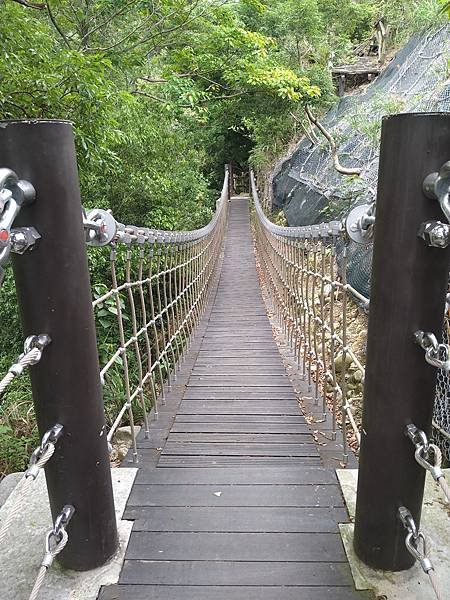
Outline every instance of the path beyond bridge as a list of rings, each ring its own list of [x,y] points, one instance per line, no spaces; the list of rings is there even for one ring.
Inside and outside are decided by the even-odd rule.
[[[150,439],[139,436],[139,470],[124,517],[135,521],[119,584],[102,590],[100,600],[366,600],[372,596],[364,592],[356,592],[337,525],[348,520],[333,466],[325,466],[312,432],[303,416],[274,339],[259,285],[250,230],[248,197],[233,197],[231,203],[223,262],[212,290],[209,305],[178,377],[160,411],[159,419],[152,422]]]

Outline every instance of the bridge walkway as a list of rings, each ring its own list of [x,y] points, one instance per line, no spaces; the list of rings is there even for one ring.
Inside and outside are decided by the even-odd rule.
[[[152,423],[150,440],[139,435],[139,470],[124,516],[135,521],[118,586],[103,589],[100,600],[340,600],[369,599],[370,594],[355,591],[337,525],[348,520],[334,470],[323,462],[315,437],[302,414],[275,342],[258,281],[249,222],[249,200],[241,197],[232,199],[222,267],[217,276],[216,288],[180,373],[157,420]]]

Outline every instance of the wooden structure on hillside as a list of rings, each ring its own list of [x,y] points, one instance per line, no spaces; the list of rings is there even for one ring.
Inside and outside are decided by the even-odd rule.
[[[355,60],[350,63],[336,66],[331,65],[331,73],[337,85],[339,97],[344,95],[348,82],[350,82],[350,87],[356,87],[365,83],[370,82],[381,72],[386,55],[386,45],[387,29],[383,19],[380,19],[376,24],[376,30],[373,36],[368,40],[354,49]]]

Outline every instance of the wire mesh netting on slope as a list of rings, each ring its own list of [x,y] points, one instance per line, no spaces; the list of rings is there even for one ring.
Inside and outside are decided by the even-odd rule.
[[[339,174],[335,169],[327,140],[316,131],[319,143],[314,144],[308,139],[303,139],[289,158],[283,163],[273,179],[273,206],[283,209],[290,226],[309,225],[346,216],[351,208],[357,205],[374,201],[376,197],[381,120],[384,115],[405,112],[450,112],[450,25],[443,26],[414,37],[395,57],[376,80],[361,93],[344,97],[327,113],[322,122],[335,138],[341,165],[348,167],[357,167],[361,169],[361,177],[350,177]],[[349,284],[369,298],[372,255],[372,248],[351,243],[348,249],[348,268],[347,277]],[[450,432],[450,384],[448,374],[440,372],[438,382],[435,417],[436,424],[446,432]],[[446,456],[450,461],[450,440],[435,430]]]
[[[290,226],[308,225],[347,216],[350,207],[375,200],[378,171],[379,145],[382,116],[402,112],[450,111],[450,26],[443,26],[438,29],[413,38],[396,56],[374,83],[367,87],[363,94],[343,97],[327,114],[322,121],[335,138],[341,163],[347,167],[357,167],[361,169],[361,177],[347,177],[338,173],[334,167],[327,140],[317,133],[320,144],[313,144],[307,139],[302,140],[290,158],[284,162],[273,180],[273,205],[283,209]],[[350,250],[349,282],[364,295],[369,296],[371,249],[366,249],[353,245]]]

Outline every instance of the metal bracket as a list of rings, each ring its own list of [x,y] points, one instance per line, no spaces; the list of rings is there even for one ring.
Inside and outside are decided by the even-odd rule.
[[[93,209],[86,213],[83,209],[83,224],[86,236],[86,243],[91,246],[98,247],[109,245],[116,237],[118,229],[117,223],[112,215],[108,211],[101,209]]]
[[[24,354],[29,353],[32,349],[36,348],[40,350],[41,354],[46,347],[51,343],[51,337],[47,334],[41,334],[37,335],[32,335],[27,337],[24,343]],[[39,362],[40,358],[36,361]]]
[[[375,221],[376,208],[375,203],[371,203],[358,206],[352,209],[345,220],[345,227],[348,235],[351,240],[359,244],[367,244],[372,241]]]
[[[446,161],[441,168],[439,172],[435,172],[428,175],[423,182],[423,192],[429,199],[438,200],[439,204],[449,223],[450,223],[450,161]]]
[[[19,180],[15,172],[6,168],[0,168],[0,284],[2,283],[4,275],[4,268],[12,251],[17,251],[21,254],[34,245],[39,236],[34,228],[24,228],[12,231],[12,225],[21,208],[34,202],[36,195],[35,190],[31,183],[23,180]]]

